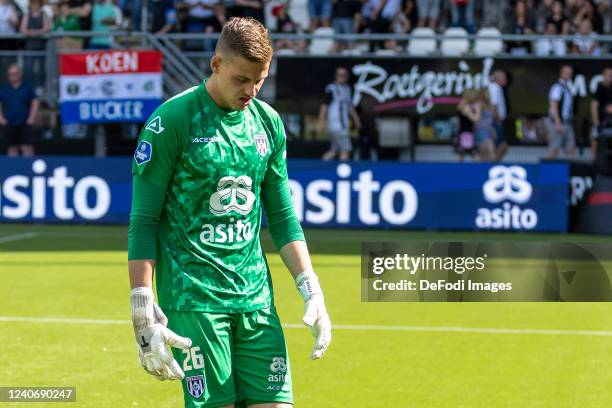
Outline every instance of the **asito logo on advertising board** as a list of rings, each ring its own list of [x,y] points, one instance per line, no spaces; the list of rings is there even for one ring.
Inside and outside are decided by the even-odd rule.
[[[478,208],[475,223],[477,227],[483,229],[506,229],[518,230],[522,229],[529,230],[533,229],[537,226],[538,220],[537,212],[530,208],[522,208],[518,204],[526,204],[531,198],[534,189],[527,179],[527,170],[520,166],[505,166],[500,165],[491,167],[488,174],[489,178],[483,185],[482,191],[485,200],[492,204],[501,204],[501,207],[489,208]]]
[[[15,174],[0,180],[0,216],[5,219],[14,220],[25,219],[29,217],[36,219],[45,219],[51,217],[61,220],[72,220],[79,217],[85,220],[98,220],[107,214],[111,204],[111,193],[109,185],[103,178],[93,175],[88,175],[78,179],[69,175],[67,166],[56,167],[46,175],[47,171],[47,163],[40,158],[32,162],[31,168],[33,176],[25,174]],[[47,202],[50,203],[51,214],[48,214]],[[88,199],[89,195],[92,199]]]

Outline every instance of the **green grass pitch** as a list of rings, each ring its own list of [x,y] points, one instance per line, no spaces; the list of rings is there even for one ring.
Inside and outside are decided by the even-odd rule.
[[[323,360],[314,362],[307,359],[313,342],[308,330],[299,326],[303,303],[265,232],[263,237],[273,275],[277,306],[286,331],[291,358],[296,407],[315,408],[350,407],[608,407],[612,405],[612,303],[360,303],[360,272],[359,243],[365,241],[416,239],[512,239],[601,241],[605,238],[581,236],[367,231],[333,230],[307,230],[316,271],[320,275],[332,321],[336,326],[331,347]],[[182,407],[182,393],[177,382],[160,382],[145,374],[139,365],[130,322],[125,227],[1,225],[0,236],[0,386],[77,386],[77,403],[21,404],[0,403],[0,407]],[[521,333],[438,330],[434,327],[526,329]],[[534,330],[559,330],[559,334],[539,333]],[[411,329],[422,325],[433,329]]]

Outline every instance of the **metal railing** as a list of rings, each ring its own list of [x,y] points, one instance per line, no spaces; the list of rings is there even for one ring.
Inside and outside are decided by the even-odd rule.
[[[59,40],[73,38],[82,40],[100,36],[109,38],[113,48],[142,48],[159,50],[164,56],[163,71],[164,95],[168,97],[178,93],[200,82],[205,73],[212,51],[204,51],[205,42],[210,45],[220,34],[173,33],[159,36],[146,32],[114,31],[110,32],[51,32],[41,37],[31,37],[20,34],[0,34],[0,40],[13,40],[16,44],[33,39],[46,39],[45,49],[35,50],[20,48],[9,50],[0,50],[0,79],[4,79],[7,65],[14,61],[27,66],[33,59],[44,60],[44,70],[29,80],[43,90],[43,99],[52,107],[57,106],[58,100],[59,78],[58,53],[62,51],[80,51],[81,48],[69,49]],[[533,43],[537,41],[550,39],[570,41],[576,39],[577,35],[512,35],[504,34],[500,36],[482,35],[450,36],[439,34],[428,36],[415,36],[408,34],[341,34],[334,35],[306,34],[282,34],[274,33],[270,35],[274,42],[281,40],[314,42],[323,39],[330,41],[344,41],[365,44],[393,39],[398,42],[408,44],[414,40],[433,39],[439,43],[449,39],[467,39],[471,44],[481,40],[500,40],[505,44],[514,42]],[[596,58],[612,58],[612,35],[601,35],[595,39],[601,46],[602,55]],[[362,47],[347,54],[337,53],[317,54],[317,56],[370,56],[369,50]],[[505,51],[495,54],[496,57],[518,58],[533,57],[532,55],[513,56]],[[565,56],[552,56],[543,58],[594,58],[594,57],[569,54]],[[433,53],[418,57],[438,57],[442,54],[438,43]],[[405,46],[393,55],[409,56],[408,50]],[[469,57],[474,55],[471,48],[460,57]],[[303,51],[296,51],[295,55],[308,55],[308,47]],[[191,48],[196,45],[195,49],[182,49],[188,41]]]

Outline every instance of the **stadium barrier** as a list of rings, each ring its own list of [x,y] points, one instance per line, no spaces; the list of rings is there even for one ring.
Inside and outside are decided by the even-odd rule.
[[[568,228],[569,164],[511,165],[473,164],[400,164],[393,162],[377,162],[340,163],[290,159],[288,164],[294,204],[298,217],[304,226],[319,227],[527,231],[547,231],[566,232]],[[124,224],[128,222],[131,197],[131,160],[126,158],[104,158],[99,159],[68,157],[8,158],[0,157],[0,222],[30,222]]]

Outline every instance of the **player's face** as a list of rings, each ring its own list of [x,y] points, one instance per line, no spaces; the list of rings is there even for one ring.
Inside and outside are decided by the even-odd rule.
[[[232,56],[229,58],[219,55],[220,61],[217,72],[219,76],[221,86],[219,90],[227,108],[242,110],[248,106],[258,93],[268,75],[270,63],[257,63],[238,56]]]

